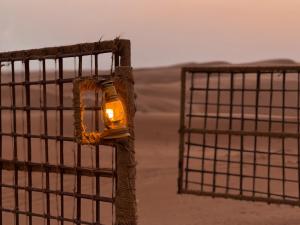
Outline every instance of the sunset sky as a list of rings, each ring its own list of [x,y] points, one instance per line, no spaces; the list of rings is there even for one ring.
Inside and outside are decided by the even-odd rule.
[[[145,67],[171,64],[194,61],[199,62],[218,60],[223,60],[233,62],[243,62],[274,58],[290,58],[300,62],[300,0],[162,0],[158,1],[148,0],[15,0],[0,0],[0,51],[34,48],[97,41],[102,36],[104,40],[111,39],[119,35],[132,41],[132,58],[134,67]]]

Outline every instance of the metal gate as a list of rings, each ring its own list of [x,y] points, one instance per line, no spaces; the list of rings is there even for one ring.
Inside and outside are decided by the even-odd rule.
[[[0,53],[0,111],[0,224],[27,224],[31,225],[42,224],[136,224],[134,139],[133,127],[134,107],[133,81],[130,60],[130,42],[126,40],[116,40],[59,47]],[[80,145],[74,136],[74,126],[72,92],[74,79],[78,77],[93,77],[108,77],[114,79],[117,90],[125,102],[131,136],[122,140],[108,141],[102,141],[100,145]],[[99,112],[99,103],[100,99],[97,93],[87,93],[84,99],[86,104],[84,120],[88,129],[92,131],[98,131],[101,127]]]
[[[190,194],[246,200],[295,205],[300,206],[300,145],[299,141],[300,125],[300,66],[296,65],[275,66],[236,66],[183,68],[181,78],[181,106],[178,192]]]

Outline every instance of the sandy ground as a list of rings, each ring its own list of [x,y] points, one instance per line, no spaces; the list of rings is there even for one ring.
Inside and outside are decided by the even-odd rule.
[[[139,221],[141,225],[154,225],[158,224],[163,225],[228,225],[296,225],[300,224],[300,209],[296,207],[285,206],[281,205],[270,205],[262,203],[245,202],[225,199],[215,199],[208,197],[202,197],[187,195],[177,195],[176,190],[178,147],[177,133],[178,125],[178,114],[154,114],[138,113],[136,120],[137,141],[136,146],[138,164],[137,191],[139,215]]]

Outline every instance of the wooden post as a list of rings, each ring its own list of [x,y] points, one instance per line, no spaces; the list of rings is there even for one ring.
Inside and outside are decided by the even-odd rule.
[[[185,125],[185,108],[186,82],[186,73],[185,69],[182,69],[181,74],[181,94],[180,113],[180,119],[179,124],[180,122],[179,137],[179,160],[178,164],[179,170],[178,178],[177,182],[178,186],[178,193],[182,193],[183,187],[183,176],[184,156],[184,145]]]
[[[137,225],[137,217],[136,194],[135,184],[136,174],[135,147],[134,149],[134,117],[136,109],[134,102],[134,84],[130,62],[130,41],[123,41],[119,43],[120,66],[116,67],[115,76],[115,85],[118,92],[125,104],[130,134],[130,137],[123,139],[116,143],[117,151],[116,167],[117,172],[116,193],[116,200],[115,204],[116,210],[116,225]]]

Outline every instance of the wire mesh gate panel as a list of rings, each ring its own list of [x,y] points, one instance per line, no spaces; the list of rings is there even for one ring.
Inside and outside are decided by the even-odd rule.
[[[133,150],[133,119],[134,113],[132,109],[133,99],[132,95],[133,85],[130,63],[130,42],[126,40],[117,40],[58,47],[4,53],[0,53],[0,89],[0,189],[0,224],[30,224],[122,224],[131,219],[130,224],[135,224],[135,212],[134,177],[133,173],[135,169]],[[127,108],[131,137],[119,142],[115,141],[103,141],[100,146],[84,145],[75,142],[73,113],[74,109],[72,98],[73,80],[78,77],[89,77],[87,76],[113,78],[120,95],[124,98]],[[97,93],[87,93],[84,98],[85,106],[85,112],[84,121],[88,129],[94,131],[101,129],[101,121],[99,112],[101,99]],[[124,219],[124,205],[130,210],[128,214]],[[120,169],[125,170],[126,174],[119,173]],[[125,204],[123,194],[128,195]]]
[[[299,141],[300,121],[300,74],[300,66],[284,66],[237,66],[182,68],[182,74],[180,132],[180,139],[178,192],[190,194],[246,200],[295,205],[300,205],[300,145]]]

